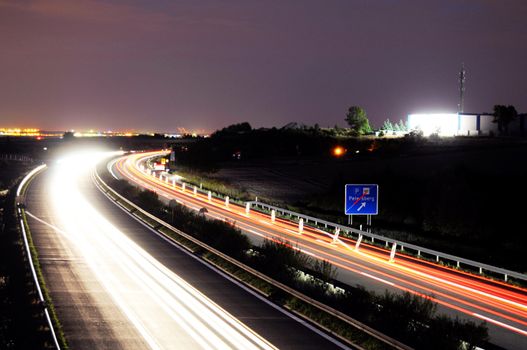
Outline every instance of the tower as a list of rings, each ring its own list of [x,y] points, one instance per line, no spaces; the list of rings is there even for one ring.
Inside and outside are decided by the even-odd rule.
[[[458,113],[463,113],[464,111],[464,95],[465,89],[466,71],[464,65],[464,63],[462,63],[461,69],[459,73],[459,88],[460,98],[458,106]]]

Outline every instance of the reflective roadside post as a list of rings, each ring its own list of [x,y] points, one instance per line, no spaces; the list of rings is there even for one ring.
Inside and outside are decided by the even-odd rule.
[[[362,234],[359,234],[359,236],[356,242],[355,249],[355,251],[358,251],[363,237]]]
[[[339,241],[338,240],[340,232],[340,228],[337,227],[335,230],[335,234],[334,234],[332,243],[335,244]]]
[[[397,244],[394,242],[392,246],[391,252],[390,254],[390,258],[389,260],[390,262],[394,262],[395,255],[396,251]]]

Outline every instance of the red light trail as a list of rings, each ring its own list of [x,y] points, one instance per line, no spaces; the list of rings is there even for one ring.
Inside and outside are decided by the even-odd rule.
[[[122,157],[114,165],[120,175],[140,186],[148,188],[169,199],[175,199],[197,210],[204,207],[209,211],[205,215],[221,220],[234,219],[239,228],[253,238],[294,241],[296,246],[292,246],[316,258],[326,260],[343,271],[350,272],[380,283],[388,287],[423,296],[430,293],[433,301],[448,308],[493,324],[523,336],[527,336],[527,293],[526,289],[436,264],[407,255],[397,253],[395,262],[389,262],[390,250],[362,242],[359,250],[355,250],[355,240],[340,236],[337,244],[333,244],[333,234],[305,225],[303,232],[299,234],[297,223],[278,218],[272,223],[270,215],[252,210],[247,215],[245,208],[232,202],[227,207],[224,200],[213,198],[209,200],[208,196],[159,179],[140,170],[140,165],[145,159],[163,153],[151,152]]]

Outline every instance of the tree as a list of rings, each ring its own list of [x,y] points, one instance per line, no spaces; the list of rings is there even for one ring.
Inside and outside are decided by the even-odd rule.
[[[358,106],[351,106],[348,110],[345,120],[349,124],[350,128],[358,134],[361,135],[372,132],[366,113],[364,109]]]
[[[398,124],[398,130],[401,131],[408,131],[408,124],[406,123],[401,119]]]
[[[213,137],[220,136],[224,136],[241,134],[248,133],[252,131],[252,129],[251,125],[247,122],[243,122],[241,123],[233,124],[223,128],[224,129],[218,130],[212,134]]]
[[[394,130],[394,126],[390,120],[388,119],[386,119],[383,124],[382,126],[382,130],[391,131],[393,131]]]
[[[514,106],[510,105],[509,106],[501,105],[494,105],[494,117],[493,122],[498,124],[498,129],[500,133],[508,134],[508,126],[513,120],[517,118],[518,114]]]

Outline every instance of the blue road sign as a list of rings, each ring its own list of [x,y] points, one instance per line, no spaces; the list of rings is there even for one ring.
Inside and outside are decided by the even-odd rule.
[[[374,184],[345,184],[345,215],[378,215],[378,185]]]

